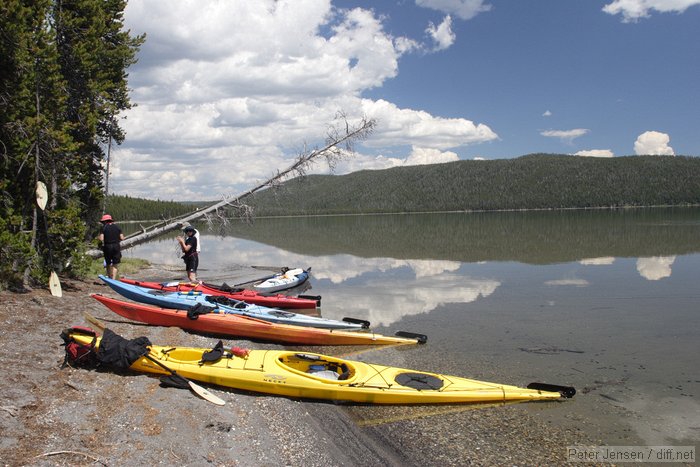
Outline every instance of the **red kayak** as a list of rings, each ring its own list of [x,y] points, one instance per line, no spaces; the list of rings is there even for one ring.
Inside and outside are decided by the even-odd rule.
[[[164,283],[134,280],[134,279],[121,278],[120,281],[129,284],[141,287],[171,292],[183,292],[196,291],[211,295],[223,296],[248,303],[274,308],[299,309],[314,309],[320,306],[321,296],[307,297],[294,297],[281,294],[271,295],[266,295],[252,290],[224,288],[215,285],[203,283],[180,282],[176,281]]]
[[[99,294],[92,294],[91,296],[122,317],[132,320],[153,325],[179,327],[183,329],[212,334],[258,339],[285,344],[308,345],[375,345],[398,344],[421,344],[426,342],[427,336],[403,331],[396,332],[396,337],[361,331],[334,330],[274,323],[240,315],[213,312],[197,315],[195,320],[188,315],[188,310],[180,310],[164,308],[110,298]]]

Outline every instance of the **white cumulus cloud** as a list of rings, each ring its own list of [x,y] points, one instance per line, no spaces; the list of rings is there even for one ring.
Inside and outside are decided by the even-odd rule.
[[[436,26],[431,22],[426,30],[436,44],[435,50],[443,50],[449,48],[454,42],[456,37],[451,28],[451,18],[449,15],[444,18],[443,22]]]
[[[683,13],[689,8],[696,5],[700,5],[700,0],[616,0],[604,6],[602,10],[606,13],[613,15],[621,14],[623,22],[636,22],[640,19],[650,17],[650,10],[655,10],[661,13]]]
[[[421,159],[409,153],[411,146],[450,156],[449,149],[497,139],[497,135],[487,126],[462,117],[443,118],[418,109],[401,108],[391,102],[362,98],[364,92],[379,87],[399,74],[399,58],[406,53],[425,52],[426,46],[409,37],[395,37],[384,29],[387,18],[371,9],[335,7],[330,0],[203,0],[195,2],[173,2],[166,0],[143,0],[127,3],[124,25],[134,34],[147,33],[147,38],[128,74],[133,108],[124,113],[123,126],[128,136],[124,144],[112,152],[110,187],[113,193],[164,199],[216,199],[223,193],[235,194],[272,175],[276,169],[286,168],[302,149],[323,144],[330,124],[342,110],[351,122],[365,116],[376,119],[378,125],[368,139],[356,147],[360,158],[339,168],[390,167]],[[454,39],[450,16],[433,30],[436,43],[446,48]],[[447,2],[464,12],[470,2]],[[362,155],[364,147],[377,152],[373,155]]]
[[[347,158],[338,163],[334,169],[334,173],[347,173],[362,170],[381,170],[401,166],[434,164],[457,161],[460,157],[452,151],[442,151],[432,148],[424,148],[414,146],[409,154],[406,158],[400,157],[383,155],[370,155],[357,153],[351,158]],[[329,169],[327,165],[318,162],[310,172],[313,173],[329,173]]]
[[[365,99],[362,107],[365,115],[378,120],[380,124],[370,140],[364,144],[371,147],[399,145],[409,143],[422,147],[431,147],[439,149],[447,149],[469,144],[491,141],[499,136],[484,124],[475,124],[471,121],[460,118],[443,118],[434,116],[424,111],[398,108],[396,105],[385,100],[374,101]]]
[[[449,151],[443,152],[437,149],[431,148],[420,148],[414,146],[410,155],[406,160],[405,165],[423,165],[457,161],[459,158],[456,153]]]
[[[674,150],[669,146],[670,138],[667,134],[655,131],[647,131],[638,136],[638,137],[634,144],[634,150],[636,155],[667,155],[671,156],[675,155]]]

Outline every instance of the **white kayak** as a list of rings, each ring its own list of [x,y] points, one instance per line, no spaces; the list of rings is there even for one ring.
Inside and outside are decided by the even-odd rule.
[[[259,292],[266,293],[271,293],[292,288],[302,284],[303,283],[308,280],[310,269],[305,270],[298,268],[281,272],[263,281],[253,285],[253,289]]]

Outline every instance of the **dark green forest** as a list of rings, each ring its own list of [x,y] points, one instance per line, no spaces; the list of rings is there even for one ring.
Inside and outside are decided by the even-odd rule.
[[[459,161],[441,164],[402,167],[372,171],[361,171],[341,176],[327,175],[313,175],[292,180],[278,187],[260,192],[244,201],[255,208],[256,216],[422,212],[441,211],[480,211],[534,209],[563,209],[612,207],[700,205],[700,158],[680,156],[634,156],[607,158],[592,158],[562,155],[533,154],[512,159]]]
[[[611,158],[587,158],[564,155],[536,154],[517,158],[487,161],[466,161],[357,172],[345,175],[311,175],[291,180],[277,187],[265,190],[242,200],[255,208],[256,217],[304,215],[514,210],[609,208],[654,206],[677,206],[700,205],[700,157],[634,156]],[[162,220],[189,213],[212,202],[186,203],[148,200],[123,196],[108,196],[107,201],[108,211],[118,220]]]
[[[171,219],[194,211],[197,207],[210,204],[208,203],[184,203],[172,201],[151,200],[126,196],[114,195],[109,195],[106,199],[105,206],[106,210],[116,221],[158,221]]]
[[[45,284],[50,271],[80,276],[87,266],[85,251],[88,240],[96,235],[104,197],[103,177],[106,148],[111,144],[120,144],[126,136],[120,125],[120,112],[131,107],[127,83],[127,68],[136,61],[136,54],[145,37],[132,37],[122,24],[126,0],[3,0],[0,4],[0,152],[1,158],[0,199],[0,285],[24,290],[34,284]],[[48,188],[48,204],[42,209],[35,200],[38,181]]]

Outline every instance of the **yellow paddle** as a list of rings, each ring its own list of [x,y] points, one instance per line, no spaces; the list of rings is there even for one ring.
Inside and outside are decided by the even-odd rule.
[[[194,392],[204,399],[217,405],[225,405],[225,401],[207,390],[169,368],[162,363],[155,357],[150,354],[150,348],[148,353],[143,356],[170,373],[170,375],[184,380]],[[83,311],[84,318],[91,324],[98,328],[103,333],[106,327],[104,323],[103,323],[86,311]]]

